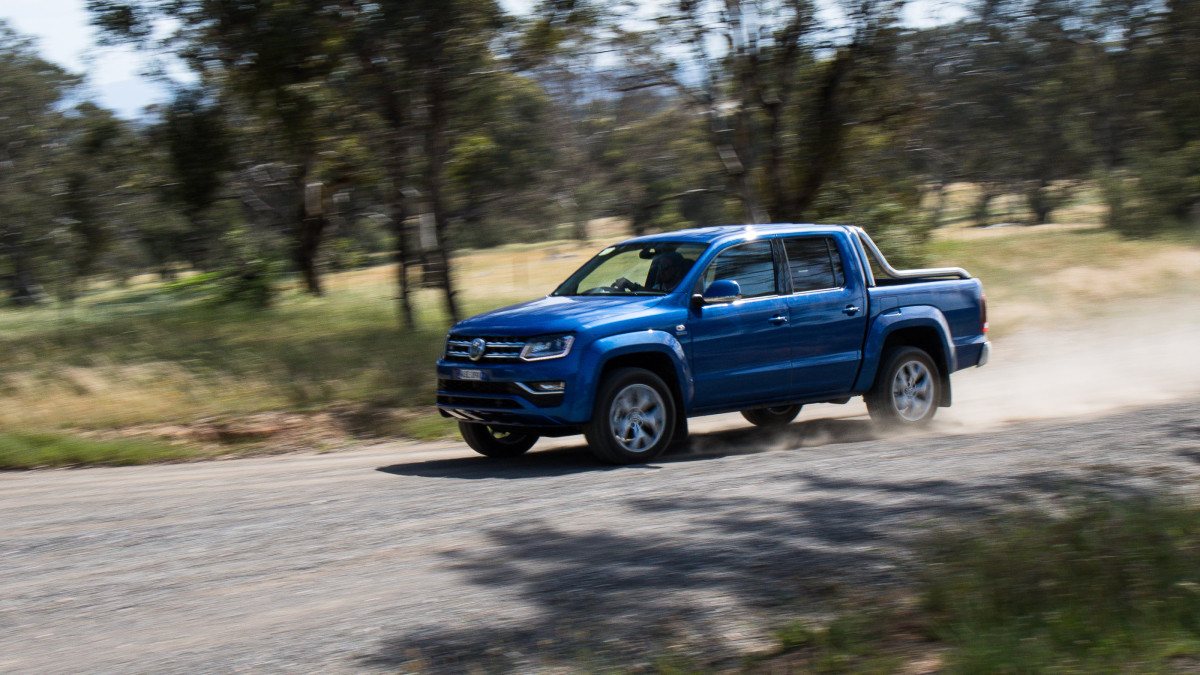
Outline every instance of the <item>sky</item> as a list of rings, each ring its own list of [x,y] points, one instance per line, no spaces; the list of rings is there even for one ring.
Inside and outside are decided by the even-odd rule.
[[[135,118],[145,105],[164,100],[166,96],[163,86],[140,75],[147,61],[145,56],[127,48],[104,48],[96,46],[95,31],[89,25],[84,0],[0,0],[0,17],[19,33],[37,38],[40,56],[76,74],[84,74],[89,92],[104,106],[117,111],[122,117]]]
[[[0,17],[19,33],[36,37],[42,57],[75,73],[85,75],[88,92],[102,105],[129,119],[137,118],[146,105],[164,101],[167,97],[165,85],[142,75],[148,66],[149,56],[124,47],[101,47],[96,44],[96,31],[89,26],[84,0],[0,0]],[[957,0],[914,0],[905,7],[905,23],[911,26],[926,26],[955,20],[966,14]],[[526,13],[533,0],[501,0],[501,4],[511,13]]]

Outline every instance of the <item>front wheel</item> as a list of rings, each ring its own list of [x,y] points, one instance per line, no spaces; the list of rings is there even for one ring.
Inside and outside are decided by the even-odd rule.
[[[906,346],[890,351],[886,356],[872,388],[864,397],[870,415],[875,421],[888,426],[917,428],[929,425],[941,400],[941,381],[937,365],[925,351],[915,347]]]
[[[463,422],[458,423],[460,432],[465,442],[475,451],[485,456],[495,458],[510,458],[524,454],[536,443],[538,436],[531,434],[494,427],[484,424]]]
[[[620,368],[607,375],[600,386],[591,420],[583,428],[591,451],[600,459],[613,464],[626,464],[649,461],[661,454],[671,442],[676,423],[676,412],[673,398],[665,382],[653,372],[639,368]]]
[[[787,425],[797,416],[803,405],[787,405],[741,411],[741,415],[752,424],[762,427],[777,427]]]

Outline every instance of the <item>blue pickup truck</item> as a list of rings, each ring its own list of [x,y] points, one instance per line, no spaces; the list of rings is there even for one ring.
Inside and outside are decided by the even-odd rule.
[[[938,407],[951,405],[950,373],[963,368],[984,365],[988,359],[986,303],[980,282],[958,267],[895,271],[862,228],[831,225],[758,225],[699,228],[638,237],[600,251],[547,297],[478,315],[453,325],[438,364],[437,406],[442,415],[456,419],[465,442],[488,457],[513,457],[528,451],[540,437],[583,433],[595,456],[612,464],[648,461],[687,436],[687,417],[738,410],[752,424],[765,426],[788,424],[807,403],[843,402],[862,394],[872,418],[888,425],[919,426],[929,423]]]

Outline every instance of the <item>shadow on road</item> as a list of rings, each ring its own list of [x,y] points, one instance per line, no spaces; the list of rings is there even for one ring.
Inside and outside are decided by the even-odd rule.
[[[590,454],[581,436],[579,445],[532,452],[515,459],[494,459],[476,455],[463,444],[463,458],[403,463],[380,467],[378,471],[395,475],[473,480],[484,479],[523,479],[552,477],[592,471],[606,471],[618,468],[651,470],[664,463],[702,460],[732,455],[801,448],[873,440],[879,437],[877,431],[867,419],[828,418],[794,423],[780,429],[747,427],[703,433],[694,433],[684,442],[676,445],[652,464],[616,467],[603,464]]]
[[[539,451],[535,450],[520,457],[508,459],[489,458],[476,454],[463,443],[461,447],[464,456],[460,458],[403,463],[380,467],[378,471],[395,475],[472,480],[485,479],[523,479],[562,476],[581,472],[610,470],[618,468],[601,464],[589,453],[585,445]]]
[[[785,459],[756,472],[731,472],[727,480],[706,473],[702,489],[672,482],[658,485],[619,480],[625,476],[598,474],[595,494],[616,496],[580,498],[601,512],[582,511],[573,519],[531,516],[528,520],[482,527],[484,542],[444,552],[445,565],[465,584],[524,609],[481,620],[402,630],[382,640],[373,654],[362,656],[363,665],[435,673],[522,673],[537,669],[609,670],[612,664],[643,663],[679,644],[700,659],[738,653],[773,620],[827,611],[841,603],[861,601],[908,584],[918,540],[946,524],[961,528],[1015,506],[1060,506],[1065,495],[1102,493],[1129,496],[1163,488],[1162,475],[1139,472],[1138,453],[1123,455],[1132,428],[1140,446],[1156,448],[1158,461],[1189,465],[1196,447],[1179,435],[1180,424],[1194,425],[1194,408],[1178,411],[1142,411],[1068,423],[1057,421],[1014,426],[1001,433],[877,440],[861,445],[849,460],[833,464],[827,451],[818,464]],[[773,447],[798,448],[871,439],[872,430],[864,421],[827,419],[790,425],[782,430],[737,429],[697,435],[687,447],[661,459],[657,467]],[[572,447],[500,465],[480,459],[386,467],[397,474],[453,477],[525,477],[607,469],[592,463],[583,446]],[[1131,457],[1130,464],[1085,461],[1092,452],[1109,446],[1123,449],[1109,458]],[[1037,468],[1040,456],[1051,458],[1064,447],[1085,459]],[[1002,457],[1020,451],[1026,459],[979,468],[989,452]],[[677,481],[695,480],[699,473],[677,471]],[[873,456],[889,457],[887,465],[873,466]]]
[[[1101,485],[1048,471],[1015,477],[1001,485],[981,485],[942,480],[895,482],[834,479],[802,473],[779,477],[793,496],[755,498],[699,495],[689,498],[637,498],[623,504],[634,512],[629,532],[618,528],[566,530],[541,520],[485,531],[490,543],[482,549],[446,551],[446,563],[467,582],[505,596],[515,595],[538,610],[530,618],[414,631],[387,639],[365,663],[390,668],[413,667],[428,673],[523,673],[537,665],[552,668],[591,661],[599,672],[614,664],[645,661],[646,655],[664,654],[672,644],[685,644],[701,660],[738,652],[738,625],[748,608],[756,617],[789,616],[867,597],[862,588],[882,593],[905,582],[906,554],[916,536],[912,524],[985,517],[1003,506],[1079,487],[1094,490]],[[644,527],[655,522],[670,524],[660,528]]]

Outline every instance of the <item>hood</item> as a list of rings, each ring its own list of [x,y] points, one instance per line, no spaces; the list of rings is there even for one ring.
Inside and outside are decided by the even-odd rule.
[[[548,296],[543,298],[502,308],[471,317],[454,325],[450,332],[458,334],[497,336],[527,336],[571,332],[581,332],[602,324],[624,324],[642,314],[650,325],[659,313],[655,308],[669,296],[628,297],[578,296]]]

